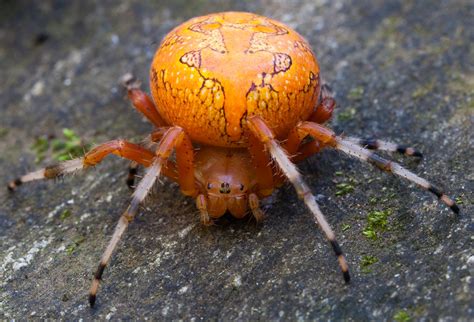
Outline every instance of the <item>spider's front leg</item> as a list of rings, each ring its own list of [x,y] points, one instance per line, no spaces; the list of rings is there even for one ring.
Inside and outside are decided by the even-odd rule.
[[[295,188],[300,198],[303,199],[306,205],[313,215],[316,222],[320,227],[329,241],[334,251],[339,263],[345,281],[347,284],[350,280],[349,268],[341,248],[337,242],[335,234],[322,213],[311,191],[301,176],[296,167],[291,161],[286,152],[275,139],[272,131],[260,116],[252,116],[248,121],[248,125],[251,132],[264,144],[279,167]]]
[[[15,190],[21,184],[32,181],[46,179],[54,179],[79,170],[91,167],[101,162],[104,158],[110,154],[114,154],[127,159],[132,160],[146,167],[150,165],[154,155],[152,152],[136,144],[128,142],[124,140],[114,140],[102,144],[94,148],[86,154],[83,158],[79,158],[54,164],[33,172],[31,172],[12,181],[8,185],[8,189],[11,191]]]
[[[191,142],[189,138],[182,128],[176,126],[168,129],[163,135],[155,153],[153,155],[148,168],[143,178],[139,183],[132,196],[130,204],[120,218],[110,241],[106,249],[103,254],[90,289],[89,300],[91,307],[94,306],[98,289],[103,272],[110,259],[112,254],[125,230],[133,219],[138,211],[139,206],[146,197],[167,163],[170,156],[174,149],[176,150],[177,166],[179,173],[179,181],[182,191],[189,195],[193,195],[197,194],[194,178],[193,150]]]

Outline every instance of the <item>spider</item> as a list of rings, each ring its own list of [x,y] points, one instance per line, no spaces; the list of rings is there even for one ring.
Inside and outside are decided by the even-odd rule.
[[[158,178],[162,175],[178,183],[183,194],[195,199],[202,224],[209,225],[227,212],[237,218],[242,218],[250,212],[258,222],[265,216],[259,206],[260,200],[267,197],[287,180],[293,185],[332,247],[346,283],[350,281],[349,267],[333,231],[321,211],[309,187],[294,164],[326,148],[333,148],[407,180],[434,194],[457,214],[459,209],[455,202],[434,185],[392,161],[384,159],[370,150],[395,152],[414,157],[422,157],[421,153],[413,148],[374,139],[365,140],[339,136],[323,124],[330,119],[336,105],[330,87],[322,81],[317,60],[307,41],[291,28],[277,21],[251,13],[237,12],[224,12],[194,18],[180,25],[166,35],[155,54],[150,71],[151,98],[141,90],[139,82],[129,75],[123,81],[134,107],[152,123],[154,128],[146,140],[147,144],[136,144],[123,140],[113,140],[97,146],[80,158],[58,163],[25,175],[8,183],[8,189],[13,190],[22,183],[43,179],[51,179],[95,166],[111,153],[132,161],[127,182],[133,187],[137,164],[146,167],[146,173],[135,189],[128,207],[121,216],[110,241],[102,256],[91,286],[89,296],[90,305],[94,306],[100,281],[113,252],[126,229],[137,213],[141,204]]]

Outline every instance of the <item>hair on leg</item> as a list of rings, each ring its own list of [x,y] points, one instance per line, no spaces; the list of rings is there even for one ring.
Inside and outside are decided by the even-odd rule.
[[[79,158],[71,160],[62,162],[52,165],[46,167],[26,174],[9,182],[7,186],[9,191],[13,191],[19,186],[24,183],[33,181],[37,180],[48,179],[53,179],[58,178],[66,174],[70,174],[82,169],[83,169],[83,164],[84,158]]]
[[[361,139],[353,137],[344,137],[345,140],[361,146],[367,149],[372,150],[378,150],[383,151],[394,152],[402,154],[408,156],[420,158],[423,158],[423,154],[419,151],[414,148],[405,145],[401,145],[390,142],[380,140],[373,138]]]
[[[295,188],[300,198],[303,199],[306,205],[311,212],[315,220],[329,241],[337,258],[346,283],[350,282],[350,276],[347,262],[332,230],[321,211],[314,197],[309,188],[303,180],[295,165],[290,160],[286,153],[277,141],[275,140],[272,132],[261,117],[257,116],[252,116],[248,121],[249,128],[267,147],[272,157]]]
[[[113,140],[100,145],[87,152],[83,158],[79,158],[67,161],[60,162],[35,171],[22,176],[10,182],[7,187],[10,191],[14,191],[16,187],[26,182],[45,179],[54,179],[95,165],[101,162],[104,158],[110,154],[114,154],[127,159],[135,161],[145,166],[149,166],[153,158],[154,154],[150,151],[138,145],[122,140]]]
[[[165,167],[173,149],[182,149],[187,146],[189,138],[185,133],[183,129],[179,127],[172,127],[167,130],[159,144],[153,159],[143,178],[138,185],[134,192],[129,206],[120,218],[112,237],[102,257],[92,283],[89,295],[89,302],[92,308],[95,303],[97,293],[104,269],[110,260],[112,254],[129,223],[133,219],[137,212],[140,204],[145,198]],[[191,162],[191,167],[194,166]]]
[[[161,170],[163,159],[157,158],[147,170],[145,175],[137,187],[133,195],[130,204],[124,213],[121,215],[111,239],[106,249],[103,254],[93,280],[89,294],[89,302],[91,307],[93,307],[96,300],[96,296],[104,270],[110,260],[112,254],[126,229],[135,216],[138,210],[140,204],[145,198],[149,192],[159,175]]]
[[[442,191],[425,179],[418,176],[412,172],[406,169],[396,162],[390,161],[383,158],[371,151],[360,146],[352,141],[336,135],[333,131],[319,124],[311,122],[302,122],[297,126],[299,131],[307,134],[320,141],[325,145],[342,151],[354,157],[372,164],[382,170],[404,178],[437,196],[439,200],[446,204],[454,213],[458,214],[460,210],[457,204]]]

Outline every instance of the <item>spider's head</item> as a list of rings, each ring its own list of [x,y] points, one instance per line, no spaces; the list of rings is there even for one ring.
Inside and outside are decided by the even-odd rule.
[[[213,216],[220,217],[228,210],[233,216],[240,218],[246,215],[248,207],[248,201],[247,190],[249,185],[248,180],[245,176],[239,176],[238,172],[224,175],[219,173],[215,173],[208,178],[206,189],[207,189],[208,209],[209,213]]]
[[[248,195],[252,189],[252,169],[248,153],[241,151],[229,151],[228,149],[208,148],[202,148],[196,156],[197,162],[197,172],[200,173],[201,193],[206,196],[208,213],[212,218],[217,218],[223,215],[228,211],[235,217],[240,218],[246,215],[248,208]]]

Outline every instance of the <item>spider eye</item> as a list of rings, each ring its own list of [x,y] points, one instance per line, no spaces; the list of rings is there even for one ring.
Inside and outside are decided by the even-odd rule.
[[[242,184],[240,184],[240,191],[243,191],[244,189],[244,185]]]
[[[207,189],[209,189],[209,191],[212,187],[211,183],[208,183],[207,185]]]

